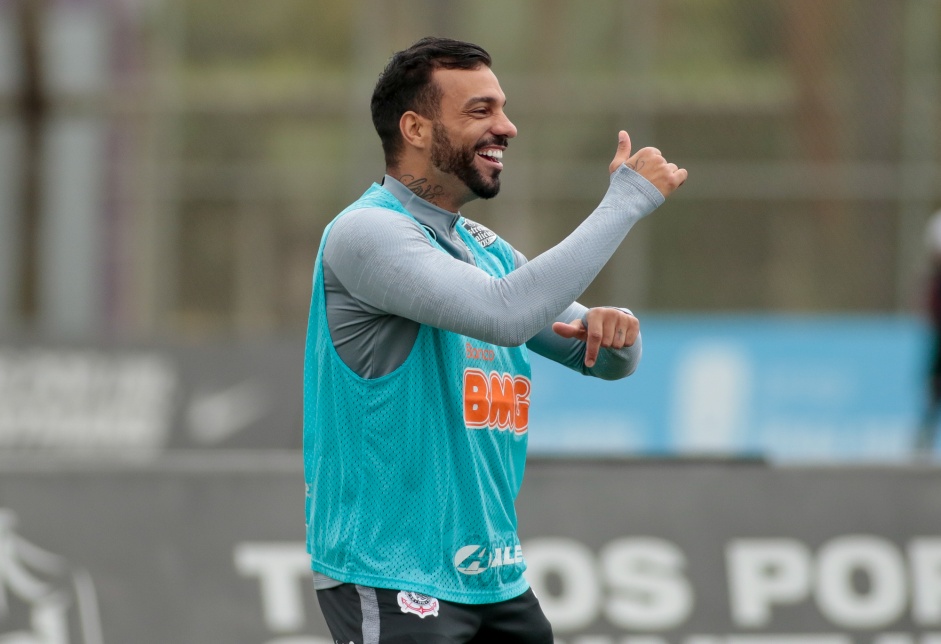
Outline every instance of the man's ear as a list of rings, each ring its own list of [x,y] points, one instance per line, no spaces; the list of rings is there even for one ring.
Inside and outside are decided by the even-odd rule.
[[[418,148],[423,149],[430,146],[432,127],[431,121],[424,117],[413,111],[407,111],[401,116],[399,124],[401,134],[406,144]]]

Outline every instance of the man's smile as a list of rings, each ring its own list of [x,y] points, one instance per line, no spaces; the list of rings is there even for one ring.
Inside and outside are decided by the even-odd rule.
[[[495,148],[486,148],[476,151],[477,156],[485,160],[489,164],[499,169],[503,169],[502,159],[504,150]]]

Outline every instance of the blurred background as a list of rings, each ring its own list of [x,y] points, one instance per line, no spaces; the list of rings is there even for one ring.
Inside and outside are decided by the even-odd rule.
[[[500,198],[468,204],[463,214],[494,229],[530,257],[555,244],[593,209],[605,189],[618,128],[629,129],[635,149],[652,144],[690,172],[690,181],[657,214],[641,222],[582,299],[586,305],[626,305],[643,318],[647,359],[631,387],[603,390],[592,446],[565,428],[588,407],[555,408],[546,396],[546,429],[534,436],[534,449],[566,451],[572,447],[638,452],[730,451],[897,459],[908,455],[924,404],[930,343],[924,317],[929,265],[924,236],[927,220],[941,205],[941,4],[935,0],[596,0],[587,5],[564,0],[458,3],[423,0],[328,2],[313,0],[2,0],[0,21],[0,334],[13,342],[228,344],[233,348],[304,337],[314,254],[325,223],[383,173],[381,151],[367,109],[373,83],[390,55],[425,34],[443,34],[480,43],[490,51],[520,134],[509,150]],[[570,386],[547,365],[544,391]],[[287,370],[283,389],[298,389],[298,372]]]
[[[485,221],[530,256],[555,243],[591,210],[603,192],[618,127],[630,130],[636,148],[654,144],[690,171],[691,179],[665,212],[640,226],[584,299],[589,303],[617,301],[652,312],[896,313],[912,310],[924,222],[941,203],[939,175],[939,7],[933,0],[727,0],[593,1],[589,6],[563,0],[459,3],[411,0],[332,3],[311,1],[4,0],[0,8],[1,203],[0,326],[4,331],[79,336],[150,338],[281,334],[304,331],[313,253],[324,224],[384,170],[367,107],[373,83],[390,55],[424,34],[446,34],[480,43],[490,51],[521,136],[512,144],[500,199],[468,205],[466,215]]]
[[[637,227],[581,300],[584,304],[628,306],[641,320],[645,355],[638,373],[623,381],[602,384],[535,358],[530,443],[535,488],[524,486],[521,523],[531,578],[560,637],[577,644],[635,643],[625,633],[647,633],[642,644],[694,641],[721,644],[737,633],[788,644],[937,644],[941,639],[941,547],[936,439],[931,429],[932,285],[937,236],[925,233],[941,202],[941,0],[372,0],[0,0],[0,637],[47,644],[132,642],[329,643],[313,601],[302,540],[301,373],[314,256],[325,224],[383,174],[382,153],[367,110],[372,87],[390,55],[428,34],[478,42],[490,52],[519,135],[508,148],[500,197],[468,204],[462,214],[489,226],[531,258],[560,241],[590,212],[605,192],[618,129],[628,129],[635,148],[654,146],[691,173],[687,184]],[[627,459],[604,468],[597,457]]]

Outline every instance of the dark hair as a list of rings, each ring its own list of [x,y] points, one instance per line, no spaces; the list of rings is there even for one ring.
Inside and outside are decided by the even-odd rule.
[[[439,87],[432,80],[432,73],[438,69],[475,69],[483,65],[491,67],[491,57],[484,49],[471,43],[444,38],[426,37],[418,41],[410,47],[393,55],[379,77],[371,99],[371,112],[374,125],[381,140],[387,166],[393,166],[397,162],[403,143],[399,129],[399,121],[405,112],[411,110],[427,118],[435,118],[438,114],[441,93]]]

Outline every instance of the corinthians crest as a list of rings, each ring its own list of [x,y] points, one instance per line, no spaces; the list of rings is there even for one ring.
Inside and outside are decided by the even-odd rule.
[[[439,603],[438,599],[422,594],[405,591],[398,592],[398,602],[403,613],[411,613],[417,615],[422,619],[427,616],[438,616]]]
[[[40,548],[16,534],[17,518],[12,511],[0,507],[0,642],[31,644],[103,644],[95,591],[90,576],[84,571],[73,567],[63,558]]]

